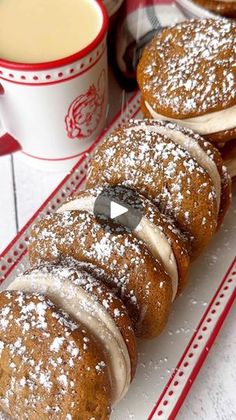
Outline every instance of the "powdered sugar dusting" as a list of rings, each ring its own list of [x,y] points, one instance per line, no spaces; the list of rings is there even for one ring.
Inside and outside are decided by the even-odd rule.
[[[111,135],[100,149],[102,152],[96,154],[88,178],[88,184],[92,186],[98,174],[96,172],[98,167],[103,168],[99,174],[99,183],[105,185],[116,182],[129,187],[134,188],[146,196],[149,195],[159,206],[163,214],[171,216],[175,221],[179,219],[182,212],[187,223],[189,223],[193,216],[189,208],[185,208],[185,204],[188,194],[194,202],[193,207],[198,206],[199,198],[199,194],[206,196],[207,206],[207,211],[213,211],[215,203],[216,197],[214,186],[208,181],[209,177],[204,170],[191,156],[188,152],[178,145],[171,141],[166,137],[145,129],[147,122],[132,122],[131,120],[128,132],[125,128],[118,134]],[[159,123],[158,124],[165,125],[172,130],[176,129],[175,124]],[[139,125],[141,130],[137,131],[132,131],[132,126]],[[110,150],[116,152],[114,156],[110,159]],[[159,189],[158,186],[160,179],[164,179]],[[205,178],[207,182],[200,182],[201,178]],[[196,186],[199,182],[199,191],[196,190]],[[206,191],[210,187],[211,195]],[[154,123],[150,121],[150,125]]]
[[[75,322],[65,313],[57,309],[50,300],[39,294],[29,294],[15,291],[11,292],[2,292],[0,296],[2,305],[0,309],[0,319],[3,321],[0,326],[0,365],[5,367],[3,371],[2,390],[0,398],[0,406],[3,411],[10,412],[14,406],[14,419],[22,418],[20,413],[24,412],[28,419],[33,413],[41,418],[42,412],[44,417],[57,414],[60,418],[75,418],[74,401],[79,390],[74,388],[76,383],[78,388],[77,374],[78,364],[87,350],[75,340],[73,334],[79,328],[79,324]],[[80,328],[88,347],[89,341],[85,333]],[[97,364],[91,365],[91,369],[98,374],[97,369]],[[67,398],[67,393],[75,397]],[[103,359],[96,363],[104,364]],[[26,322],[31,328],[25,328]]]
[[[104,186],[109,185],[121,185],[131,188],[152,200],[158,207],[161,213],[166,215],[175,221],[176,226],[187,235],[192,244],[193,251],[196,255],[202,251],[212,237],[216,229],[218,221],[218,211],[216,190],[208,171],[200,165],[185,147],[174,142],[167,136],[156,132],[150,128],[156,125],[168,128],[168,130],[179,131],[192,139],[201,147],[209,158],[213,160],[221,179],[222,193],[229,180],[228,176],[223,176],[222,167],[222,160],[219,153],[213,146],[198,135],[194,134],[191,130],[180,127],[173,123],[163,122],[155,120],[129,121],[129,123],[108,137],[98,149],[92,162],[88,176],[87,187],[92,188],[99,184]],[[220,213],[224,208],[223,200],[220,199]],[[112,158],[108,158],[110,149],[114,152]]]
[[[60,250],[62,246],[69,250],[71,245],[78,239],[82,255],[80,259],[86,263],[91,263],[90,268],[93,273],[92,265],[96,266],[105,274],[106,282],[116,285],[121,295],[126,297],[132,306],[136,303],[135,292],[131,293],[128,286],[130,277],[144,269],[145,265],[145,256],[150,256],[148,250],[144,248],[141,242],[131,234],[127,233],[115,233],[108,223],[103,226],[97,221],[93,215],[85,212],[73,212],[67,211],[61,214],[51,216],[47,217],[50,224],[50,237],[47,230],[36,226],[34,229],[35,234],[32,239],[32,247],[38,256],[37,261],[43,260],[46,253],[53,248]],[[109,299],[101,302],[106,310],[109,303]],[[127,251],[133,257],[129,260],[126,259]],[[91,287],[88,282],[87,288]],[[99,271],[95,274],[99,275]],[[70,227],[74,225],[73,229]]]
[[[154,38],[147,48],[139,67],[139,78],[141,90],[154,110],[159,113],[173,118],[187,118],[226,108],[236,104],[236,23],[225,19],[206,19],[204,20],[188,21],[181,23],[170,29],[165,30]]]

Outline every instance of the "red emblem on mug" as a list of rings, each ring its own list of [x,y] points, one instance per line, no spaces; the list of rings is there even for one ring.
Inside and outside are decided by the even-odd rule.
[[[97,82],[97,87],[93,84],[90,86],[86,93],[79,95],[71,104],[68,110],[68,112],[65,118],[66,129],[68,137],[72,139],[83,139],[89,137],[97,128],[101,119],[102,115],[105,98],[105,89],[106,77],[105,70],[102,70]]]

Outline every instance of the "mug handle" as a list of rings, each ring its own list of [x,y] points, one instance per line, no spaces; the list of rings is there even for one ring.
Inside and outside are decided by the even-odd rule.
[[[6,133],[0,134],[0,156],[2,156],[13,153],[20,150],[22,148],[21,147],[18,141],[10,134],[5,132]],[[4,93],[4,89],[2,85],[0,83],[0,95],[3,95]]]

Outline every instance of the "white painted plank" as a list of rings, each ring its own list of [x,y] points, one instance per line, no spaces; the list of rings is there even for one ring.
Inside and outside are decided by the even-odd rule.
[[[64,172],[53,173],[53,172],[49,173],[33,168],[24,163],[16,153],[14,159],[15,167],[15,171],[17,194],[17,201],[19,225],[21,227],[27,222],[38,209],[56,187],[59,183],[64,177],[66,173]]]
[[[14,202],[13,185],[12,181],[11,160],[11,156],[5,156],[0,158],[0,252],[4,251],[3,250],[14,237],[16,233],[15,211]]]
[[[236,373],[236,355],[235,351],[236,341],[236,306],[234,305],[212,349],[191,389],[179,414],[178,419],[183,420],[206,420],[221,420],[236,419],[236,399],[235,395]]]

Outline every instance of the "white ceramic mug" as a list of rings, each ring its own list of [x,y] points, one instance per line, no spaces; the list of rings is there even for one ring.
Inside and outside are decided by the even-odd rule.
[[[84,49],[68,57],[45,63],[35,64],[27,64],[11,62],[0,58],[0,119],[4,128],[0,136],[0,156],[20,150],[23,157],[27,158],[28,162],[36,166],[48,169],[69,169],[77,161],[79,156],[87,150],[104,128],[106,115],[108,90],[107,83],[107,52],[106,41],[108,26],[108,18],[104,6],[100,0],[94,1],[102,16],[102,26],[96,38]]]
[[[114,15],[118,10],[121,6],[124,0],[103,0],[103,2],[109,16],[110,17]]]

